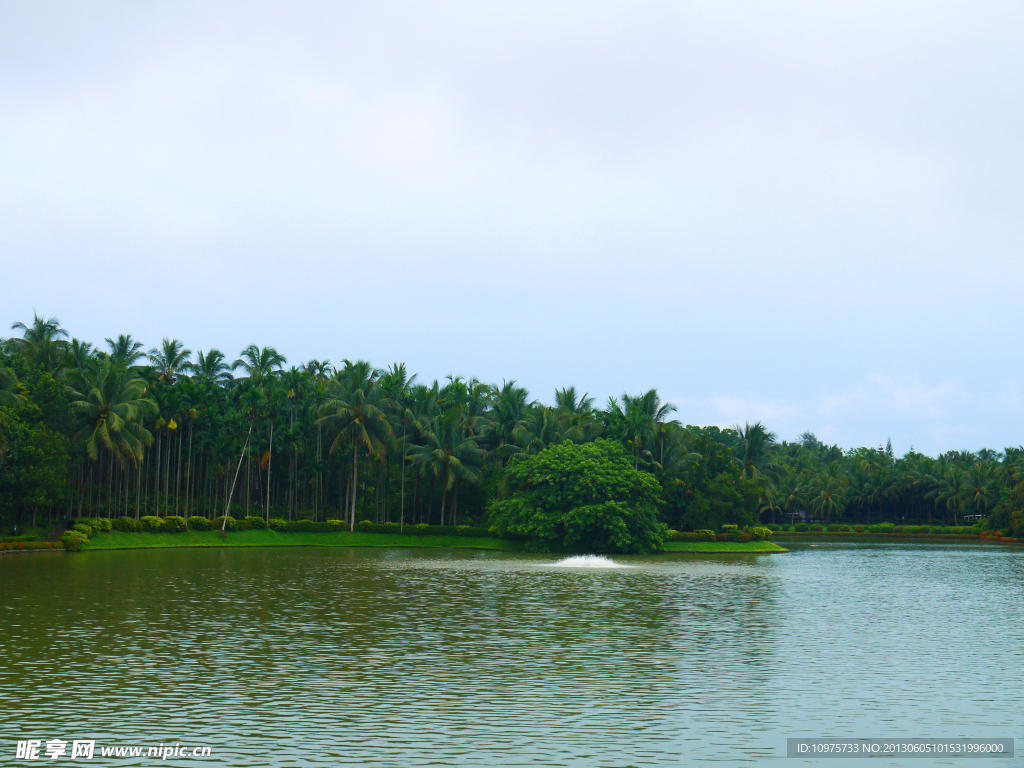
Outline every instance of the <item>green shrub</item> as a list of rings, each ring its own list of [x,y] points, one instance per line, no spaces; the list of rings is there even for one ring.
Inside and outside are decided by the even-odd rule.
[[[339,520],[329,520],[324,522],[320,522],[308,520],[297,520],[288,522],[287,527],[287,531],[292,532],[309,532],[318,533],[335,532],[347,529],[346,525],[343,529],[343,521]]]
[[[259,516],[248,516],[243,519],[244,526],[246,530],[264,530],[267,526],[263,517]]]
[[[401,533],[402,526],[398,523],[389,522],[385,523],[374,523],[368,520],[363,520],[356,523],[355,531],[367,533],[388,534],[397,534]],[[405,532],[408,532],[409,525],[404,526]]]
[[[170,533],[181,533],[187,531],[187,522],[185,518],[181,516],[168,516],[163,519],[164,523],[163,530]]]
[[[288,521],[281,518],[271,518],[268,523],[268,527],[272,530],[280,532],[288,531]]]
[[[75,523],[72,527],[72,531],[80,534],[87,539],[91,538],[93,534],[93,530],[91,526],[83,523]]]
[[[204,516],[193,515],[188,518],[188,526],[190,530],[197,531],[206,531],[210,530],[212,523],[209,519]]]
[[[226,528],[224,528],[225,521],[225,517],[221,516],[212,521],[211,522],[211,529],[218,531],[225,530],[231,532],[244,531],[243,522],[232,517],[226,517]]]
[[[852,532],[852,529],[850,525],[843,525],[839,526],[839,531],[842,532],[847,533]]]
[[[929,533],[934,534],[942,534],[945,532],[942,526],[931,526],[929,529]]]
[[[822,532],[825,528],[820,524],[811,524],[808,529],[812,532]]]
[[[55,542],[50,542],[34,540],[27,537],[25,539],[16,541],[9,541],[0,542],[0,551],[35,550],[40,549],[65,548],[63,540]]]
[[[142,530],[141,522],[129,516],[124,516],[112,521],[112,527],[117,530],[124,532],[138,532]]]
[[[855,533],[863,533],[866,531],[866,527],[863,525],[856,525],[853,529]]]
[[[723,533],[731,533],[729,532],[738,533],[739,531],[739,526],[731,524],[723,524],[721,528]]]
[[[71,531],[66,531],[61,538],[61,540],[66,550],[70,552],[76,552],[81,551],[88,540],[86,535],[76,530],[72,529]],[[83,524],[76,524],[76,528]]]
[[[770,539],[773,533],[771,529],[767,527],[756,526],[749,529],[748,533],[756,540],[763,540]]]
[[[752,536],[731,531],[730,532],[720,533],[714,538],[718,541],[724,541],[737,543],[751,541]]]
[[[471,526],[446,526],[422,524],[405,525],[405,534],[422,536],[426,535],[439,536],[483,536],[505,538],[513,538],[508,532],[496,527],[486,528]]]
[[[794,526],[795,532],[806,532],[810,529],[807,523],[799,523]]]
[[[908,526],[899,525],[895,526],[891,529],[891,533],[898,534],[907,533],[911,531],[906,530],[912,526]],[[916,527],[914,527],[914,531],[916,531]]]
[[[148,532],[157,532],[163,530],[164,525],[164,521],[162,518],[155,516],[142,516],[140,520],[143,531]]]
[[[782,530],[782,526],[778,524],[770,523],[765,525],[768,529],[774,532],[778,532]]]
[[[674,532],[667,537],[667,540],[672,541],[700,542],[701,541],[715,541],[716,537],[715,532],[708,530],[698,530],[691,532]]]

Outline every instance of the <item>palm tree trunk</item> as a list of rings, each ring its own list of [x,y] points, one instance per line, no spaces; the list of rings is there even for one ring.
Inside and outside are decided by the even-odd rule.
[[[181,462],[181,445],[182,441],[179,433],[178,438],[178,443],[176,463],[176,476],[175,499],[175,510],[176,514],[180,514],[181,510],[180,503]]]
[[[157,462],[156,469],[156,481],[155,485],[156,493],[156,513],[159,517],[160,483],[160,472],[162,452],[163,434],[161,433],[158,438]]]
[[[269,522],[270,491],[271,487],[271,466],[272,456],[273,434],[273,420],[270,418],[270,438],[268,452],[267,483],[266,500],[266,509],[265,520]]]
[[[194,428],[194,424],[190,423],[189,432],[188,458],[187,462],[186,483],[185,518],[188,519],[193,493],[191,469],[192,465],[192,439]]]
[[[404,509],[405,487],[405,471],[406,453],[405,436],[406,428],[403,423],[403,432],[402,443],[403,449],[401,475],[401,500],[400,523],[400,536],[404,530]]]
[[[171,460],[172,452],[170,442],[173,438],[170,434],[168,437],[169,446],[168,455],[164,472],[164,516],[166,517],[169,511],[169,484]]]
[[[111,508],[111,494],[113,474],[113,457],[111,456],[108,460],[108,481],[107,488],[108,492],[107,499],[107,503],[105,509],[106,514],[102,516],[109,516],[109,512]]]
[[[418,501],[418,489],[420,482],[420,478],[418,474],[417,475],[414,482],[414,493],[412,507],[412,516],[413,524],[416,524],[417,519]]]
[[[230,503],[234,490],[249,441],[251,434],[254,419],[251,419],[249,429],[246,440],[243,446],[242,452],[234,478],[232,482],[230,492],[227,494],[224,518],[222,522],[222,532],[226,531],[226,523],[230,508]]]
[[[316,459],[317,463],[316,482],[316,489],[314,495],[314,519],[318,519],[318,516],[321,503],[321,493],[322,489],[321,474],[321,444],[322,430],[320,426],[317,427],[317,438]]]
[[[350,531],[354,531],[358,478],[358,442],[354,440],[353,445],[354,449],[352,474],[350,491],[351,495]]]
[[[428,506],[426,518],[428,524],[430,524],[432,519],[432,506],[434,497],[433,496],[435,489],[436,478],[431,477],[431,482],[430,491],[428,497]]]
[[[379,524],[381,521],[381,509],[383,496],[382,492],[382,488],[384,473],[384,462],[387,458],[385,453],[378,464],[377,481],[375,489],[375,522]]]

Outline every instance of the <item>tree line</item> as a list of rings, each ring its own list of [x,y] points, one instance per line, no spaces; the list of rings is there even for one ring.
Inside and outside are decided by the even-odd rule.
[[[1020,533],[1024,523],[1024,447],[950,452],[933,458],[913,451],[896,458],[890,445],[849,449],[824,444],[809,432],[792,442],[781,441],[760,422],[723,429],[682,424],[655,390],[610,399],[601,407],[571,386],[555,391],[551,405],[539,402],[513,380],[494,385],[456,375],[426,385],[399,363],[380,369],[363,360],[319,361],[293,365],[275,348],[250,345],[233,360],[216,348],[194,353],[176,338],[149,349],[127,333],[98,346],[71,337],[56,318],[34,317],[31,323],[14,323],[15,335],[0,342],[0,520],[5,525],[82,517],[259,515],[270,518],[389,522],[487,525],[492,506],[508,492],[511,460],[564,443],[619,442],[637,469],[652,475],[660,487],[659,516],[670,528],[690,530],[797,520],[962,524],[966,518]]]

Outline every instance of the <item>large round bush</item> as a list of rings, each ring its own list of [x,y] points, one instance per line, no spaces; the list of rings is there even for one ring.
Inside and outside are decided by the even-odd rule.
[[[603,440],[580,445],[568,443],[552,446],[535,455],[513,457],[507,468],[512,491],[508,497],[495,502],[491,507],[491,520],[499,529],[526,538],[533,548],[595,552],[645,553],[662,549],[666,527],[657,520],[657,508],[661,487],[653,475],[634,469],[632,460],[618,444]]]

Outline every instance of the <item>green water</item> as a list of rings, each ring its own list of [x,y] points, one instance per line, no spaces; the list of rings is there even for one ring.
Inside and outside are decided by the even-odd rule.
[[[806,765],[814,762],[785,759],[786,737],[1021,737],[1024,707],[1024,550],[987,544],[796,543],[788,555],[616,557],[627,569],[550,568],[553,557],[494,552],[304,548],[125,551],[0,556],[0,703],[3,725],[0,764],[16,764],[16,739],[95,739],[98,745],[175,743],[211,746],[207,760],[166,760],[167,765],[566,765],[571,766]],[[972,764],[953,759],[905,761],[911,766]],[[154,765],[157,759],[103,759],[94,763]],[[1024,765],[1019,758],[975,761],[985,765]]]

